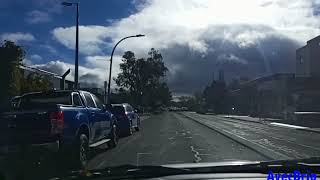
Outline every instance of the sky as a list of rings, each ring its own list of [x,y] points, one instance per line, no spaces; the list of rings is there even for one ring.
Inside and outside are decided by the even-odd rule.
[[[99,87],[103,87],[103,81],[108,78],[109,61],[111,50],[115,43],[123,37],[138,34],[145,34],[145,37],[128,39],[118,46],[114,56],[113,78],[120,72],[119,67],[122,54],[126,51],[133,51],[138,58],[147,57],[150,49],[155,48],[163,55],[165,63],[169,70],[166,80],[174,94],[190,94],[200,90],[217,76],[218,70],[223,70],[227,81],[236,78],[244,77],[255,78],[276,73],[295,73],[295,50],[304,45],[310,39],[319,35],[320,17],[319,19],[320,4],[319,0],[218,0],[89,0],[80,0],[80,33],[79,64],[80,83]],[[27,2],[23,0],[0,0],[0,21],[2,25],[0,29],[0,40],[11,40],[24,47],[27,53],[23,63],[28,65],[61,74],[69,68],[73,70],[75,39],[75,7],[63,7],[60,0],[31,0]],[[73,79],[73,73],[66,79]],[[115,88],[114,81],[111,87]]]

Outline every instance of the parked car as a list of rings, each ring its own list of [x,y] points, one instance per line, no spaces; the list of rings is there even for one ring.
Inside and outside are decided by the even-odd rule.
[[[83,167],[87,164],[89,155],[89,150],[105,143],[112,147],[117,146],[117,122],[115,117],[108,111],[106,111],[105,107],[95,95],[84,91],[50,91],[48,92],[37,92],[25,94],[15,100],[16,104],[12,110],[1,114],[0,127],[0,147],[2,153],[11,153],[14,151],[19,151],[20,148],[25,146],[52,152],[58,156],[63,155],[71,160],[73,166],[79,168]]]
[[[124,135],[128,136],[132,135],[133,130],[132,132],[133,127],[136,131],[139,131],[140,129],[140,118],[136,111],[131,105],[127,103],[122,103],[124,104],[112,104],[112,113],[116,116],[118,124],[119,133],[122,135]]]

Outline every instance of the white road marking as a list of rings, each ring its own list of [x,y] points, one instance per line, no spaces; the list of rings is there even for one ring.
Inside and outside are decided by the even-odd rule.
[[[296,129],[307,129],[307,127],[292,125],[288,124],[278,123],[272,122],[274,123],[270,123],[270,125],[278,126],[282,127],[286,127]]]
[[[139,160],[141,155],[149,155],[153,153],[137,153],[137,155],[136,159],[137,157],[136,162],[136,166],[139,166]]]
[[[200,156],[199,158],[199,152],[197,151],[196,150],[193,146],[190,146],[191,150],[194,154],[195,160],[196,163],[200,162],[202,160]]]

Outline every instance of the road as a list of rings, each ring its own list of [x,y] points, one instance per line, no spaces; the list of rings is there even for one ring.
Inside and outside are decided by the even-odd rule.
[[[276,159],[281,159],[304,158],[316,156],[320,156],[320,134],[317,133],[279,127],[264,124],[228,119],[212,115],[202,115],[190,112],[167,112],[157,115],[153,115],[148,118],[143,120],[141,124],[141,130],[128,137],[121,138],[117,147],[109,149],[103,147],[95,153],[89,163],[89,169],[96,169],[127,164],[140,165],[156,165],[186,163],[194,163],[239,160],[247,160],[260,161]],[[41,170],[36,171],[45,174],[53,169]]]
[[[251,147],[256,149],[263,150],[265,155],[272,159],[286,159],[307,158],[316,156],[320,156],[320,144],[319,146],[320,134],[318,133],[305,131],[289,128],[279,127],[265,124],[249,122],[245,121],[233,120],[210,115],[201,115],[194,113],[184,113],[187,117],[195,119],[204,124],[215,127],[221,131],[230,135],[236,139],[241,139],[247,145]]]
[[[178,163],[188,163],[207,162],[233,160],[257,160],[261,161],[265,160],[282,159],[309,158],[308,157],[320,156],[320,134],[316,133],[266,125],[264,124],[227,119],[212,115],[204,115],[188,112],[179,113],[167,112],[162,114],[152,116],[142,122],[142,130],[135,133],[131,136],[120,139],[119,144],[115,149],[108,150],[95,156],[89,163],[89,168],[103,168],[109,166],[115,166],[124,164],[147,165],[156,165]]]
[[[166,112],[162,114],[156,115],[146,120],[142,121],[142,127],[140,132],[136,132],[131,136],[120,139],[119,143],[117,147],[99,154],[90,161],[89,166],[91,168],[103,168],[109,166],[114,166],[126,164],[143,165],[156,165],[178,163],[188,163],[207,162],[233,160],[268,160],[264,156],[215,131],[177,113]]]

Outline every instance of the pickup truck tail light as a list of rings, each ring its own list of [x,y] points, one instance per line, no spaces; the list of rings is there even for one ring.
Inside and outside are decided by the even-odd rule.
[[[57,111],[59,112],[52,112],[50,113],[51,129],[51,133],[54,134],[58,134],[63,132],[64,124],[64,113],[61,111]]]

